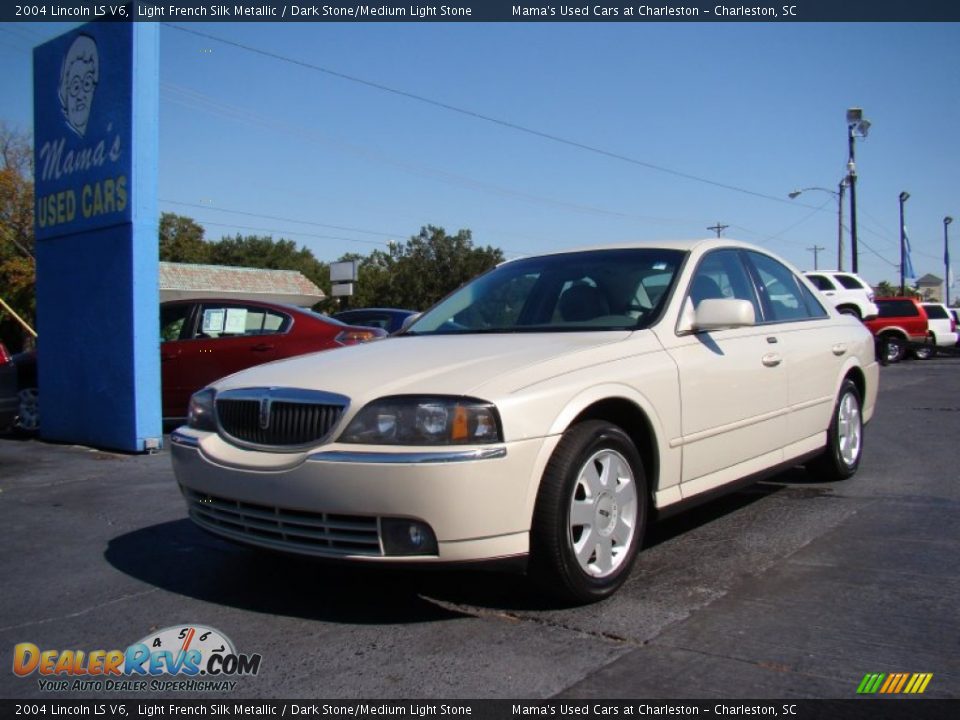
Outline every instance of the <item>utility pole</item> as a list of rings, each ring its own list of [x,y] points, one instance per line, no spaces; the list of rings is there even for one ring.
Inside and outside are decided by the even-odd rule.
[[[948,227],[953,221],[953,217],[947,216],[943,218],[944,236],[944,254],[945,276],[944,284],[945,294],[944,303],[949,306],[950,300],[950,294],[951,274],[949,250],[948,239]]]
[[[809,251],[813,252],[814,258],[814,270],[818,270],[818,253],[827,249],[821,246],[815,245],[813,247],[805,248]]]
[[[706,229],[713,231],[716,233],[717,238],[720,238],[723,230],[727,229],[730,225],[722,224],[718,221],[716,225],[707,227]]]

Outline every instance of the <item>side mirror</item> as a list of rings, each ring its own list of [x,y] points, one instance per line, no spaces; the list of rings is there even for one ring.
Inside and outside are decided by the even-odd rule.
[[[407,331],[411,325],[413,325],[422,315],[422,313],[416,313],[409,316],[404,319],[400,328],[397,332],[397,334],[401,334]]]
[[[696,309],[694,319],[694,331],[707,331],[725,328],[733,328],[755,325],[755,314],[753,304],[746,300],[730,299],[708,299],[702,301]]]
[[[707,299],[700,302],[695,311],[691,310],[692,304],[688,298],[679,331],[685,333],[751,326],[755,324],[756,320],[753,304],[747,300],[731,299]]]

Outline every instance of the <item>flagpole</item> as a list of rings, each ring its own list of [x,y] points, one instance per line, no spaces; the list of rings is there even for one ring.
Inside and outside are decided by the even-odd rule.
[[[904,191],[899,194],[900,228],[900,295],[905,297],[906,241],[906,234],[904,220],[904,203],[908,200],[910,196],[908,192]]]

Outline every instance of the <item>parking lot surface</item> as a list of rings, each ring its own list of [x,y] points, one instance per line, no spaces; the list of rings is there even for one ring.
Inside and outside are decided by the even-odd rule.
[[[857,476],[843,483],[821,483],[799,468],[655,525],[626,586],[607,602],[579,608],[551,607],[514,574],[453,572],[405,573],[326,566],[307,560],[255,552],[205,534],[190,523],[171,471],[169,455],[133,456],[14,438],[0,438],[0,694],[4,698],[95,698],[107,692],[44,692],[35,673],[23,679],[12,672],[14,645],[29,642],[42,649],[120,649],[169,626],[204,625],[228,635],[239,652],[263,656],[258,675],[238,677],[232,692],[174,693],[164,697],[329,698],[853,698],[866,672],[933,673],[925,697],[960,698],[960,485],[957,464],[960,429],[960,357],[944,357],[883,368],[878,413],[867,429],[864,461]]]

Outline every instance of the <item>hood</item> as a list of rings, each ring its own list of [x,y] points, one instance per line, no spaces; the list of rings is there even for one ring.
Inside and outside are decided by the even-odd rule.
[[[429,394],[474,395],[489,400],[535,382],[596,363],[598,349],[615,345],[634,334],[630,331],[485,335],[401,336],[264,364],[235,374],[213,384],[218,391],[248,387],[292,387],[337,393],[351,398],[353,403],[364,403],[378,397],[401,394]]]

